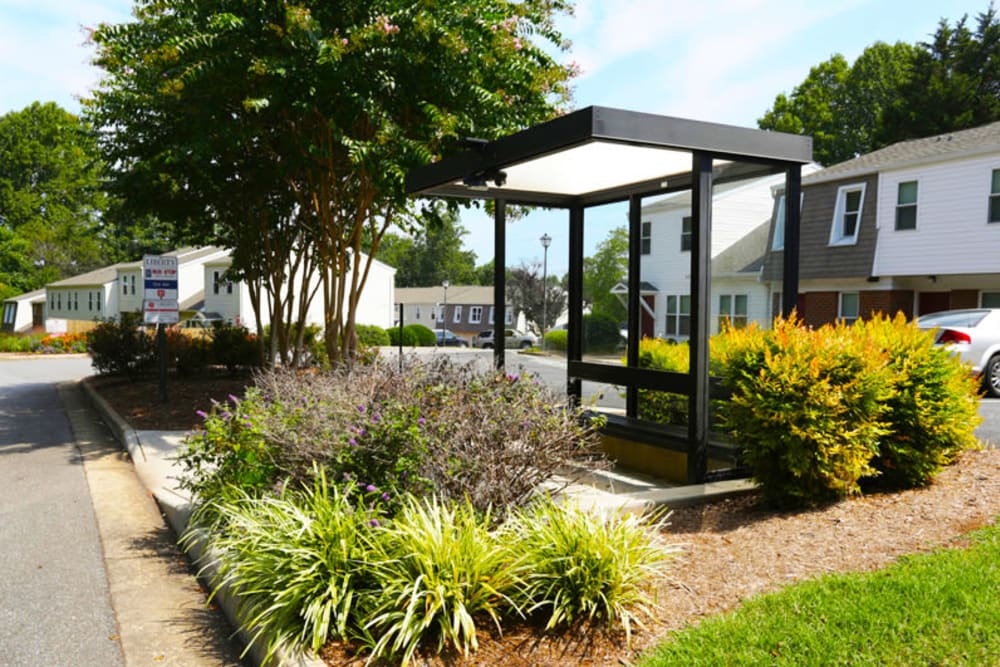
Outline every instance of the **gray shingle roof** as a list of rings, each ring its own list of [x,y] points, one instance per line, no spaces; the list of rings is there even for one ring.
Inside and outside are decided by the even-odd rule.
[[[116,264],[51,283],[47,286],[48,288],[63,287],[73,287],[96,286],[103,285],[112,281],[117,277],[117,268],[126,266],[126,264]]]
[[[1000,151],[1000,121],[983,126],[919,139],[900,142],[844,162],[836,164],[803,178],[803,184],[824,182],[864,174],[961,157]]]
[[[493,304],[493,286],[478,286],[450,285],[447,291],[447,300],[449,304],[463,305],[467,304],[472,305]],[[410,305],[432,303],[442,303],[445,299],[445,289],[441,286],[425,287],[395,288],[395,302]]]

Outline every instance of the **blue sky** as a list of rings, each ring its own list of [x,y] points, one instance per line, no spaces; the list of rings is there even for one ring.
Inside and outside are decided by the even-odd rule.
[[[575,85],[575,108],[597,105],[752,127],[780,92],[790,93],[813,66],[839,52],[851,61],[875,41],[927,41],[942,17],[953,23],[965,13],[972,19],[989,7],[989,0],[706,0],[695,2],[672,0],[578,0],[575,15],[562,21],[562,30],[574,45],[565,57],[578,63],[583,72]],[[100,74],[88,64],[92,52],[86,44],[86,26],[130,19],[130,0],[0,0],[0,114],[23,108],[34,101],[54,101],[74,112]],[[548,273],[560,275],[566,271],[567,222],[565,214],[539,211],[509,225],[507,254],[509,264],[542,260],[541,234],[548,233],[553,239],[548,256]],[[467,247],[475,251],[481,263],[492,258],[492,220],[480,210],[463,215]],[[586,239],[588,255],[613,226],[624,223],[624,208],[611,206],[588,217]]]

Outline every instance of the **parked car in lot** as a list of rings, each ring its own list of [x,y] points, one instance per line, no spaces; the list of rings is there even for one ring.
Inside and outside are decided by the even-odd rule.
[[[923,329],[936,329],[935,345],[943,346],[970,364],[974,373],[982,378],[984,388],[990,396],[1000,398],[1000,309],[981,308],[943,311],[925,315],[917,318],[917,326]]]
[[[530,333],[522,332],[516,329],[509,328],[505,330],[505,340],[504,345],[506,349],[526,349],[537,345],[537,337]],[[473,345],[478,348],[491,349],[495,346],[494,332],[492,329],[482,331],[473,338]]]
[[[455,347],[469,347],[469,342],[463,338],[446,329],[436,329],[435,332],[438,346]]]

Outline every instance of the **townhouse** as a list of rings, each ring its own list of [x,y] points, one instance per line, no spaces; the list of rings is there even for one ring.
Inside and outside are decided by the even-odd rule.
[[[816,326],[839,319],[849,322],[875,312],[902,313],[910,317],[947,309],[1000,305],[1000,122],[976,128],[902,142],[802,177],[798,313],[807,324]],[[784,226],[784,192],[778,188],[761,276],[771,291],[773,304],[780,300]]]

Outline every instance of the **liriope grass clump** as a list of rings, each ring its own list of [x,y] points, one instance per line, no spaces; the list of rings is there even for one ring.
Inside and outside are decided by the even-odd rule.
[[[216,589],[227,587],[237,595],[241,628],[271,656],[279,647],[293,653],[308,648],[317,650],[330,640],[344,640],[389,663],[408,665],[419,652],[475,652],[482,627],[491,626],[500,632],[514,624],[537,623],[546,630],[561,631],[582,622],[599,623],[612,630],[623,629],[628,637],[651,611],[652,593],[674,548],[659,542],[658,525],[632,515],[599,516],[543,498],[499,522],[490,512],[480,512],[472,504],[435,496],[404,496],[393,515],[383,510],[377,489],[339,489],[320,473],[311,487],[262,497],[236,490],[216,496],[214,510],[197,513],[187,541],[207,532]]]
[[[516,563],[518,583],[515,599],[520,610],[530,616],[541,616],[547,630],[570,626],[581,621],[605,623],[608,628],[621,627],[630,640],[633,625],[641,625],[642,618],[651,614],[651,591],[664,572],[665,564],[678,549],[660,542],[656,536],[664,516],[655,521],[626,513],[603,515],[585,511],[572,502],[558,503],[547,497],[516,513],[505,529],[508,544],[520,555]]]
[[[265,645],[268,658],[280,647],[295,653],[305,648],[317,650],[332,638],[348,639],[353,636],[359,604],[371,595],[375,582],[364,567],[372,548],[378,513],[336,487],[328,485],[322,471],[311,486],[301,490],[287,490],[277,496],[259,496],[234,486],[214,499],[210,508],[205,504],[195,515],[182,542],[199,539],[207,528],[211,554],[207,568],[214,569],[214,594],[224,587],[235,593],[242,628],[248,632],[251,642]]]

